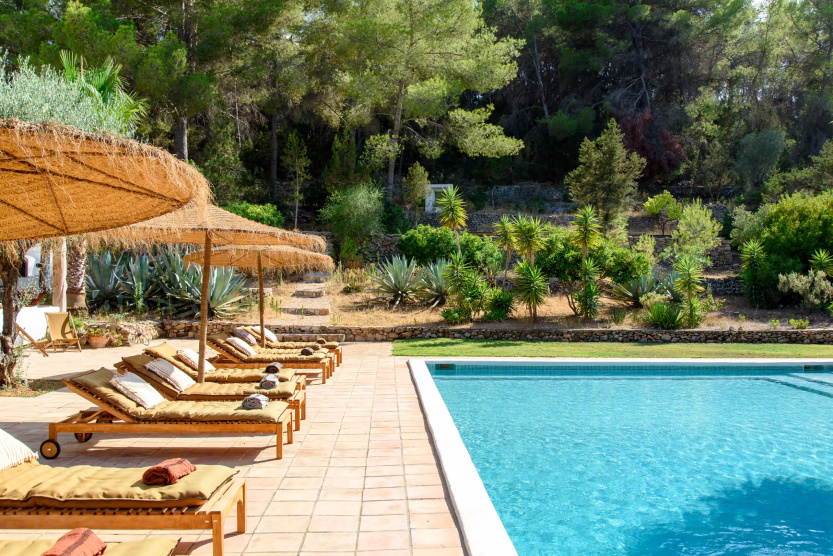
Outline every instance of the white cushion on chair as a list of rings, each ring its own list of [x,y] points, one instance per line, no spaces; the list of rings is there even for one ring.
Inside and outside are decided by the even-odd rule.
[[[194,380],[184,372],[165,359],[158,358],[144,365],[147,370],[155,374],[174,387],[177,391],[182,392],[186,389],[196,384]]]
[[[0,472],[26,462],[35,460],[39,457],[24,444],[0,428]]]
[[[231,337],[227,339],[228,343],[235,347],[240,351],[249,356],[254,356],[258,353],[254,348],[243,340],[239,338],[235,337]]]
[[[111,378],[109,382],[120,392],[147,410],[165,401],[165,398],[150,384],[134,373],[129,372],[122,375]]]
[[[198,353],[193,350],[185,348],[177,350],[177,355],[179,359],[194,370],[198,372],[198,365],[199,357]],[[205,372],[215,371],[215,367],[207,360],[204,363],[204,368]]]
[[[267,328],[261,333],[260,325],[251,327],[258,333],[264,335],[267,341],[272,342],[277,342],[278,340],[277,336],[273,332]]]

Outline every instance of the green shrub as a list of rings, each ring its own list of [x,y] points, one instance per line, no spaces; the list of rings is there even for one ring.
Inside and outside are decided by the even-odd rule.
[[[766,257],[761,266],[761,280],[769,295],[770,304],[779,303],[781,295],[777,289],[780,275],[787,275],[791,273],[806,274],[810,268],[810,262],[814,254],[821,249],[833,252],[833,192],[826,192],[814,197],[804,193],[797,193],[783,198],[776,204],[772,206],[765,220],[765,225],[760,237],[761,244]]]
[[[809,324],[809,319],[789,319],[790,325],[795,329],[804,329],[808,328]]]
[[[779,276],[779,291],[786,293],[795,293],[802,297],[802,306],[809,310],[815,310],[828,307],[833,299],[833,286],[827,279],[827,274],[822,271],[815,271],[811,270],[805,275],[794,273]]]
[[[471,312],[461,307],[452,307],[441,310],[441,315],[443,319],[452,324],[463,324],[471,321]]]
[[[762,235],[766,226],[766,220],[771,210],[774,205],[770,204],[760,205],[757,211],[753,212],[748,211],[742,206],[736,207],[732,214],[732,224],[733,226],[729,235],[732,246],[739,248],[752,239],[759,239]]]
[[[385,233],[392,234],[400,234],[412,229],[412,223],[400,206],[392,203],[390,206],[385,208],[382,219],[382,223],[384,228]]]
[[[449,260],[458,253],[453,230],[446,228],[437,228],[425,225],[420,225],[401,236],[397,242],[397,247],[402,254],[409,258],[414,260],[420,265],[425,265],[442,258]],[[463,260],[469,265],[485,271],[488,267],[503,265],[504,256],[490,237],[483,238],[464,232],[459,237]]]
[[[497,288],[492,288],[488,293],[485,300],[483,320],[488,321],[501,321],[506,319],[514,312],[515,297],[512,292]]]
[[[280,228],[284,228],[284,217],[273,204],[256,205],[243,201],[239,201],[225,206],[224,209],[240,216],[266,225]]]
[[[330,196],[319,213],[321,218],[332,230],[336,239],[341,242],[346,238],[350,238],[360,245],[368,236],[383,233],[382,217],[384,208],[383,199],[383,193],[378,189],[370,185],[363,185],[337,191]]]
[[[681,308],[678,304],[671,303],[655,302],[648,305],[642,313],[640,319],[644,326],[666,330],[672,330],[682,328],[684,321],[684,316]]]
[[[619,324],[623,323],[627,316],[627,312],[624,308],[619,307],[612,309],[612,319],[615,324]]]

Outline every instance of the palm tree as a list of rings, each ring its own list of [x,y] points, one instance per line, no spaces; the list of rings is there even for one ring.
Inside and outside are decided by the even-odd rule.
[[[543,233],[543,226],[540,219],[531,217],[518,217],[515,223],[514,243],[517,250],[522,257],[534,265],[535,257],[536,252],[543,248],[544,244]]]
[[[677,274],[676,280],[674,282],[674,289],[680,294],[686,296],[688,307],[688,320],[689,328],[694,328],[696,325],[695,312],[695,303],[697,298],[697,294],[705,290],[701,284],[704,278],[702,264],[700,260],[692,255],[685,254],[680,256],[674,265],[674,269]]]
[[[503,215],[500,220],[493,225],[495,232],[495,243],[506,252],[506,262],[504,274],[504,282],[506,281],[508,273],[508,269],[514,247],[515,223],[509,219],[506,215]]]
[[[549,292],[547,280],[540,268],[528,261],[522,261],[516,268],[515,272],[519,275],[515,282],[515,291],[517,296],[527,307],[533,322],[537,322],[537,307],[544,302]]]
[[[125,91],[125,83],[120,75],[121,67],[108,57],[100,68],[85,68],[85,60],[76,54],[62,49],[60,56],[66,79],[71,82],[78,82],[90,98],[97,102],[100,106],[117,107],[116,114],[126,128],[131,129],[146,112],[146,103]],[[82,235],[68,239],[67,248],[67,302],[69,307],[79,309],[86,308],[85,297],[87,254],[87,241]]]
[[[574,226],[572,239],[573,243],[581,247],[582,251],[582,259],[586,259],[590,249],[599,245],[602,239],[600,232],[601,227],[599,218],[596,215],[595,209],[591,206],[585,206],[577,215],[573,224]]]
[[[467,214],[465,207],[465,203],[457,187],[453,186],[443,191],[436,203],[440,210],[440,221],[443,227],[454,230],[458,251],[458,255],[461,255],[461,251],[458,230],[466,227]]]

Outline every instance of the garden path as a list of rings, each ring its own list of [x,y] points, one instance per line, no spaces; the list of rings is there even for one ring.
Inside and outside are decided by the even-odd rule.
[[[62,454],[52,465],[148,466],[170,457],[185,457],[198,464],[223,464],[235,467],[248,483],[248,531],[244,534],[233,533],[234,518],[227,521],[225,548],[228,556],[302,555],[379,556],[462,556],[461,540],[405,358],[393,357],[390,342],[345,344],[344,362],[325,386],[314,380],[308,390],[308,415],[292,445],[285,445],[283,460],[274,460],[273,437],[253,435],[162,436],[120,437],[100,434],[82,446],[69,437],[61,437]],[[0,398],[0,426],[34,449],[45,439],[47,423],[63,419],[90,404],[63,389],[35,398]],[[29,378],[57,378],[103,365],[110,366],[123,355],[138,353],[139,346],[61,353],[45,358],[38,354],[29,356]],[[209,535],[186,531],[101,531],[106,542],[157,536],[182,537],[177,553],[211,554]],[[0,531],[1,538],[55,537],[58,531]],[[176,345],[196,348],[196,340],[173,340]]]

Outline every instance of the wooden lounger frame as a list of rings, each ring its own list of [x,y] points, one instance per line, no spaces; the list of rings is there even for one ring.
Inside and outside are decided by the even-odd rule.
[[[342,365],[343,359],[342,346],[340,345],[335,348],[326,348],[331,355],[332,353],[335,357],[335,365],[338,366]],[[283,349],[278,346],[283,343],[305,343],[310,345],[308,346],[318,345],[316,340],[311,339],[309,340],[297,340],[284,342],[283,340],[275,342],[267,342],[267,344],[271,343],[276,345],[279,347],[271,348],[267,347],[267,349]],[[257,341],[257,345],[261,347],[261,339],[259,335],[255,336]]]
[[[283,435],[285,430],[287,444],[293,444],[293,411],[285,411],[277,423],[258,421],[210,421],[200,422],[196,421],[162,420],[146,421],[138,420],[73,383],[71,377],[62,379],[67,388],[99,407],[98,410],[83,410],[63,421],[49,424],[48,431],[49,439],[57,445],[57,435],[61,433],[73,433],[79,438],[96,433],[135,434],[212,434],[267,433],[276,435],[276,449],[277,459],[283,459]],[[119,420],[123,422],[113,422]]]
[[[224,522],[233,509],[237,507],[237,533],[246,533],[246,497],[245,478],[231,480],[222,486],[205,502],[199,506],[145,509],[133,508],[112,509],[32,507],[22,508],[0,508],[0,524],[3,529],[71,529],[81,527],[109,530],[144,530],[148,529],[165,530],[212,530],[213,556],[224,556]]]
[[[219,354],[209,360],[216,368],[227,368],[260,369],[265,368],[268,362],[259,362],[255,363],[247,362],[228,350],[223,346],[213,341],[210,338],[206,340],[208,345]],[[329,352],[326,357],[319,362],[304,360],[285,358],[279,362],[296,369],[297,374],[319,374],[307,372],[308,369],[320,369],[320,375],[322,380],[322,384],[326,384],[326,379],[332,375],[335,367],[334,359],[335,355]]]
[[[287,402],[294,413],[294,431],[300,431],[300,421],[306,419],[306,376],[299,375],[298,387],[292,397],[283,399],[275,398],[276,400]],[[122,361],[115,363],[115,368],[121,372],[131,372],[131,367],[126,363]],[[228,397],[218,396],[218,399],[233,401],[233,399]],[[159,393],[168,399],[168,395],[164,392]],[[240,385],[246,383],[236,383]]]

